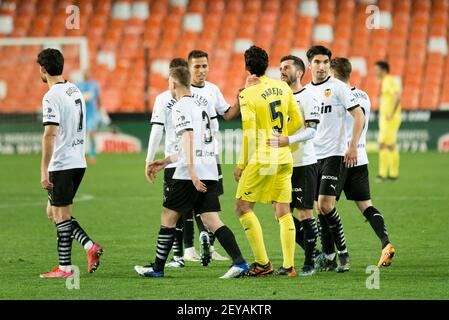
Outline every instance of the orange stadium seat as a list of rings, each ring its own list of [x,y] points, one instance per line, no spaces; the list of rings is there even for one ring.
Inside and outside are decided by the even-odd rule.
[[[368,3],[356,0],[317,0],[319,13],[316,18],[300,14],[300,5],[304,0],[188,0],[186,6],[172,4],[171,0],[119,0],[130,3],[145,1],[149,5],[150,14],[146,20],[132,16],[128,19],[117,19],[111,15],[115,0],[79,0],[75,2],[82,10],[81,29],[69,30],[65,28],[65,7],[73,2],[68,0],[16,0],[16,10],[9,10],[10,6],[4,6],[2,13],[13,16],[14,27],[11,33],[0,35],[2,37],[87,36],[89,42],[91,69],[101,85],[109,85],[101,92],[109,112],[142,112],[145,106],[143,94],[144,67],[143,56],[143,47],[150,47],[150,61],[157,59],[169,60],[176,56],[186,57],[188,52],[196,47],[209,52],[211,66],[209,79],[220,85],[227,99],[234,101],[237,90],[243,85],[245,78],[244,63],[242,53],[234,52],[236,39],[245,39],[263,47],[269,52],[272,66],[276,67],[280,58],[296,49],[305,50],[314,43],[312,38],[315,26],[319,24],[331,25],[335,37],[331,43],[324,43],[332,49],[334,56],[364,57],[369,73],[364,77],[355,69],[351,81],[369,93],[373,101],[373,108],[378,108],[379,83],[374,74],[374,61],[387,58],[391,67],[391,73],[402,77],[403,88],[402,103],[405,110],[414,110],[420,107],[433,110],[444,104],[449,104],[449,59],[438,53],[428,51],[429,42],[432,37],[448,38],[449,18],[449,0],[378,0],[376,6],[392,15],[392,29],[369,30],[366,25]],[[0,79],[5,80],[10,86],[14,86],[14,80],[33,81],[35,69],[12,61],[0,71]],[[34,60],[40,46],[16,47],[0,47],[0,57],[2,61],[19,60],[10,58],[23,56],[25,60]],[[16,86],[0,104],[1,111],[20,107],[24,92],[32,87]],[[202,15],[203,30],[199,32],[184,30],[183,20],[186,13]],[[161,75],[152,71],[150,75],[151,102],[157,93],[167,88],[167,80]],[[115,70],[96,63],[98,51],[109,51],[115,54]],[[67,74],[78,67],[77,48],[65,47]],[[38,82],[34,88],[33,101],[20,111],[32,112],[40,103],[41,86]],[[19,76],[13,78],[7,70],[18,69],[22,70]],[[143,85],[126,86],[131,79]],[[310,72],[306,72],[304,82],[310,81]],[[128,97],[121,97],[120,90],[126,90]]]

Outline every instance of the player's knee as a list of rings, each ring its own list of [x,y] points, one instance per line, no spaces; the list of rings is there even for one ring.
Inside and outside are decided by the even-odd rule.
[[[47,206],[46,210],[47,216],[50,221],[54,222],[53,213],[51,206]]]
[[[298,217],[300,221],[302,221],[308,219],[313,218],[313,210],[305,209],[298,209]]]
[[[372,202],[371,200],[367,200],[365,201],[356,201],[356,204],[361,213],[365,212],[366,209],[372,206]]]
[[[250,209],[245,202],[238,200],[237,199],[235,211],[237,216],[239,217],[246,213],[250,211]]]
[[[325,215],[330,213],[334,208],[335,206],[332,202],[328,201],[323,201],[318,203],[318,209],[321,213]]]

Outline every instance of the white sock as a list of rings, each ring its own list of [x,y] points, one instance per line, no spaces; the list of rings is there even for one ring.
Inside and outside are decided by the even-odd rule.
[[[60,264],[59,269],[62,271],[67,272],[71,272],[71,265],[65,266],[61,266]]]
[[[90,249],[93,245],[93,243],[90,239],[84,246],[84,248],[86,251]]]

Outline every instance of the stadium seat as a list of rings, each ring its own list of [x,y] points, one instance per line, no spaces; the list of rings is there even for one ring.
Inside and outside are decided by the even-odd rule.
[[[391,73],[403,77],[403,108],[413,110],[420,107],[434,109],[449,102],[449,65],[446,53],[449,22],[449,0],[376,0],[376,5],[380,8],[382,29],[378,30],[366,28],[367,16],[366,9],[371,1],[343,0],[250,0],[246,1],[234,0],[80,0],[76,2],[83,14],[80,29],[66,30],[65,25],[65,9],[72,1],[40,0],[3,2],[0,15],[12,17],[13,27],[10,33],[2,33],[2,23],[0,17],[0,37],[88,36],[91,65],[99,82],[106,83],[117,77],[117,81],[107,90],[120,90],[129,79],[136,78],[143,82],[143,63],[143,47],[150,47],[150,59],[162,59],[168,61],[175,56],[186,56],[191,49],[199,48],[209,52],[211,69],[209,78],[220,85],[230,99],[235,99],[235,90],[244,83],[245,75],[242,52],[252,43],[262,46],[269,52],[273,68],[277,68],[278,61],[283,55],[293,52],[301,53],[301,57],[311,44],[325,44],[332,49],[334,56],[346,56],[365,59],[365,72],[355,68],[352,81],[373,95],[376,102],[380,87],[374,75],[373,63],[380,58],[390,61]],[[0,51],[2,61],[17,60],[9,58],[24,55],[24,59],[34,59],[40,47],[2,47]],[[110,110],[142,111],[143,104],[136,101],[142,97],[140,88],[127,99],[122,99],[110,104]],[[23,68],[19,79],[32,79],[34,72],[11,61],[11,65],[0,72],[0,80],[11,78],[5,70]],[[166,78],[153,72],[150,76],[153,99],[156,92],[166,89]],[[77,48],[64,49],[67,56],[67,72],[77,68]],[[11,101],[10,106],[18,102],[21,96],[12,94],[9,90],[5,101]],[[109,68],[99,64],[105,56],[109,56]],[[432,97],[420,93],[428,89],[432,91]],[[307,72],[304,80],[308,81],[311,74]],[[40,105],[37,94],[37,102],[31,105]]]

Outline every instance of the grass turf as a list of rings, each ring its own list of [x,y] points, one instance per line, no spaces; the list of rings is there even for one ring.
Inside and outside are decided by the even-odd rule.
[[[84,250],[74,241],[72,263],[81,268],[80,290],[68,290],[63,279],[40,279],[37,275],[51,270],[57,263],[55,227],[45,218],[46,193],[39,186],[39,155],[0,156],[0,299],[243,299],[449,299],[449,252],[445,246],[447,238],[449,187],[448,155],[435,153],[401,155],[401,177],[399,181],[379,184],[374,183],[377,155],[370,155],[371,190],[374,204],[384,215],[392,242],[398,251],[391,267],[382,269],[380,273],[380,289],[366,289],[367,266],[377,264],[380,252],[380,242],[353,203],[341,199],[337,206],[341,215],[352,260],[352,268],[349,273],[339,274],[332,272],[316,274],[312,277],[283,278],[273,277],[224,280],[217,279],[228,270],[230,262],[212,262],[207,268],[189,261],[185,269],[166,269],[166,277],[162,279],[147,279],[138,277],[133,270],[134,264],[145,264],[154,258],[156,237],[159,227],[162,196],[162,174],[158,176],[155,185],[149,185],[144,178],[144,155],[101,155],[97,164],[89,167],[75,202],[74,215],[90,236],[104,246],[105,251],[98,273],[88,274]],[[222,219],[234,232],[248,263],[252,261],[252,255],[244,233],[234,213],[234,195],[236,187],[232,174],[233,166],[224,166],[225,194],[222,198]],[[261,222],[269,256],[277,269],[282,261],[278,227],[270,206],[258,204],[255,210]],[[297,246],[296,263],[299,267],[303,260],[302,250]],[[226,254],[217,242],[219,253]]]

